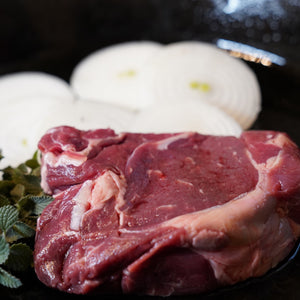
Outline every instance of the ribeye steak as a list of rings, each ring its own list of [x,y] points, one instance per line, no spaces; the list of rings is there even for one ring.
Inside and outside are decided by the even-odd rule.
[[[300,151],[286,134],[272,131],[245,131],[240,138],[207,136],[191,132],[160,134],[116,133],[109,129],[81,131],[71,127],[63,126],[51,129],[40,140],[39,145],[42,155],[42,188],[55,199],[44,211],[38,221],[34,257],[35,269],[39,279],[47,285],[70,293],[111,292],[162,295],[200,293],[262,275],[287,257],[300,235]]]

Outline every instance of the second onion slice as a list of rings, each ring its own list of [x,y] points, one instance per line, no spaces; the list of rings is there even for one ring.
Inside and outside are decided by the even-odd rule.
[[[197,101],[204,101],[214,105],[220,108],[231,116],[245,129],[249,128],[255,120],[261,108],[261,98],[259,84],[253,71],[242,61],[232,57],[228,54],[214,46],[210,44],[199,42],[179,42],[163,47],[145,66],[141,75],[141,97],[145,102],[157,104],[166,103],[172,106],[179,102],[183,102],[187,99],[193,99]]]
[[[93,101],[83,100],[76,100],[71,105],[67,103],[54,115],[44,119],[42,128],[48,128],[63,125],[73,126],[79,129],[84,130],[103,128],[110,128],[118,132],[124,131],[128,130],[135,114],[131,110],[116,106],[111,104]]]
[[[162,105],[158,108],[155,106],[149,107],[149,109],[141,111],[135,119],[131,127],[131,131],[149,133],[156,133],[192,131],[198,132],[202,134],[239,136],[241,134],[242,130],[238,123],[224,112],[218,108],[207,103],[193,100],[189,100],[172,106],[166,104]]]
[[[75,68],[72,74],[70,81],[71,86],[78,97],[84,99],[100,101],[118,105],[136,110],[141,108],[147,105],[142,97],[140,99],[138,90],[140,77],[140,72],[147,60],[159,50],[162,46],[158,43],[147,41],[134,41],[110,46],[99,50],[91,54],[82,60]]]

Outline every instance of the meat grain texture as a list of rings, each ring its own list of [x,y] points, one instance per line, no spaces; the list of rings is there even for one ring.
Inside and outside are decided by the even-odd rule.
[[[38,278],[47,285],[71,293],[85,294],[90,292],[147,294],[161,296],[202,293],[239,282],[251,277],[261,276],[288,256],[300,235],[300,151],[285,133],[267,131],[245,131],[240,138],[207,136],[192,132],[161,134],[116,133],[109,129],[83,131],[64,126],[51,129],[40,139],[39,148],[42,153],[42,186],[45,191],[53,195],[55,199],[44,211],[38,221],[34,257],[35,268]]]

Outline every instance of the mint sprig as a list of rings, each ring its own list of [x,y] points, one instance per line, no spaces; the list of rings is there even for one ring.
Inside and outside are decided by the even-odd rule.
[[[12,288],[17,288],[21,286],[22,284],[20,280],[21,279],[19,279],[1,267],[0,268],[0,284],[7,287]]]
[[[9,229],[17,222],[19,213],[17,209],[14,206],[10,205],[7,205],[0,207],[0,229],[2,233],[6,234],[7,230]]]
[[[0,178],[0,285],[12,288],[19,288],[22,284],[21,280],[12,274],[14,272],[22,272],[33,266],[33,251],[30,247],[33,243],[35,232],[37,219],[44,209],[53,199],[48,195],[44,194],[40,185],[40,165],[38,161],[38,154],[35,152],[33,158],[15,168],[8,166],[0,171],[0,176],[2,175],[2,179]],[[3,158],[0,150],[0,160]]]
[[[2,264],[8,259],[9,253],[9,245],[5,238],[3,234],[0,237],[0,264]]]

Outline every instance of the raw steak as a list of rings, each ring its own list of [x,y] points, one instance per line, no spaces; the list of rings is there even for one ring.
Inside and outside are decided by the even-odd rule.
[[[55,199],[44,211],[38,221],[34,259],[36,272],[40,280],[49,286],[72,293],[107,292],[117,292],[154,295],[188,294],[208,291],[253,277],[262,275],[285,258],[294,246],[300,234],[300,153],[296,145],[283,133],[268,131],[245,131],[240,138],[228,137],[206,136],[191,132],[172,134],[154,134],[116,133],[109,129],[81,131],[71,127],[59,127],[50,130],[43,136],[39,144],[42,155],[42,185],[45,191],[53,195]]]

